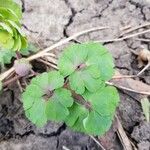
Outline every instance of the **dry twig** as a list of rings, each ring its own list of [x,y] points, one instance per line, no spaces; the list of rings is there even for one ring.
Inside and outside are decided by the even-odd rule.
[[[118,128],[117,130],[117,134],[125,150],[132,150],[132,148],[131,143],[124,130],[122,126],[120,121],[117,116],[116,116]]]
[[[131,28],[125,31],[121,34],[120,35],[120,36],[124,36],[123,35],[134,31],[147,26],[150,26],[150,22],[146,22],[148,23],[145,23],[141,25]]]
[[[137,91],[123,86],[114,84],[115,83],[110,82],[106,82],[106,84],[114,86],[120,89],[126,90],[132,92],[145,95],[150,95],[150,92],[141,91]]]
[[[95,137],[91,136],[90,136],[100,147],[102,150],[106,150],[103,146]]]
[[[116,38],[112,39],[100,40],[94,42],[98,43],[101,42],[99,43],[110,42],[117,42],[122,41],[126,39],[132,38],[136,36],[144,34],[150,32],[150,29],[143,31],[137,33],[131,34],[121,38]]]
[[[28,61],[32,61],[33,60],[44,56],[47,55],[48,52],[58,47],[63,45],[76,38],[79,36],[83,35],[87,33],[96,31],[100,30],[107,29],[110,27],[97,27],[89,29],[88,29],[77,33],[65,39],[60,41],[53,45],[41,51],[40,51],[37,53],[27,58]],[[14,71],[14,67],[11,68],[5,72],[0,75],[0,81],[4,80],[6,77]]]

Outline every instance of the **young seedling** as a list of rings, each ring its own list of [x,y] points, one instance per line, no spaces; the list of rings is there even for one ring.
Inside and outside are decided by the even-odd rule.
[[[35,124],[40,127],[46,124],[48,120],[59,122],[64,122],[71,128],[76,131],[78,131],[93,135],[103,135],[110,127],[115,114],[116,107],[118,106],[119,100],[119,96],[117,91],[115,87],[108,86],[104,83],[113,77],[114,71],[114,65],[112,57],[105,47],[102,46],[102,45],[91,42],[90,43],[78,44],[74,44],[65,49],[58,61],[58,66],[59,70],[46,73],[44,73],[32,79],[30,85],[26,89],[22,96],[23,104],[24,109],[27,117]]]
[[[20,48],[25,48],[27,45],[27,40],[25,36],[21,30],[21,26],[20,21],[22,16],[22,12],[20,6],[11,0],[1,0],[0,3],[0,47],[2,47],[6,49],[10,49],[16,51],[22,49]]]
[[[0,64],[2,68],[4,68],[4,64],[7,64],[11,62],[12,57],[16,56],[15,55],[15,52],[17,53],[19,53],[15,51],[19,51],[22,49],[25,49],[27,46],[27,39],[23,32],[21,30],[21,25],[20,21],[22,17],[22,12],[20,6],[16,3],[11,0],[1,0],[0,3]]]
[[[27,86],[25,91],[22,95],[23,106],[26,115],[28,119],[38,126],[41,127],[49,121],[61,122],[65,122],[69,127],[76,131],[84,132],[84,133],[92,135],[103,135],[110,127],[115,114],[116,107],[118,106],[119,100],[119,96],[117,91],[115,87],[106,85],[105,82],[111,79],[114,73],[114,65],[113,60],[111,55],[106,48],[99,44],[88,42],[90,43],[78,44],[74,44],[65,49],[58,61],[58,71],[45,72],[32,79],[29,85]],[[0,3],[0,47],[4,51],[0,50],[1,55],[0,56],[0,63],[11,63],[11,58],[15,56],[15,52],[19,56],[21,52],[23,55],[27,55],[29,51],[26,51],[27,43],[26,36],[22,33],[21,28],[20,20],[22,15],[20,7],[16,3],[11,0],[2,0]],[[15,70],[18,75],[23,76],[27,75],[31,68],[30,64],[24,59],[21,59],[18,57],[16,62],[14,66]],[[0,91],[2,87],[0,82]]]

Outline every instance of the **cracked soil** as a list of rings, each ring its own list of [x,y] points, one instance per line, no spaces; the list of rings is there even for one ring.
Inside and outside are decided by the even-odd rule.
[[[41,0],[15,0],[22,6],[23,16],[23,29],[27,35],[30,41],[39,43],[40,47],[43,48],[47,47],[54,43],[75,33],[92,27],[101,26],[107,26],[111,27],[110,29],[93,32],[79,37],[78,40],[82,42],[92,40],[101,40],[119,37],[121,29],[129,25],[133,27],[144,23],[150,21],[150,3],[146,0]],[[0,97],[0,150],[63,150],[64,146],[71,150],[99,150],[100,148],[89,136],[71,131],[62,123],[58,124],[50,122],[43,128],[39,129],[26,119],[22,108],[21,97],[18,87],[15,85],[11,85],[8,90],[4,92]],[[145,123],[140,103],[133,97],[135,96],[119,90],[121,101],[118,110],[122,125],[130,138],[137,145],[137,149],[142,150],[150,150],[150,123]],[[118,42],[105,42],[104,44],[112,54],[114,58],[117,70],[119,70],[123,75],[132,74],[137,74],[140,70],[137,66],[136,56],[130,51],[132,50],[137,51],[142,46],[150,50],[150,42],[144,42],[136,40],[132,39],[125,40]],[[136,79],[145,83],[150,84],[150,70],[146,70],[142,76]],[[111,139],[115,144],[110,146],[108,149],[123,150],[116,137]],[[139,36],[141,38],[150,39],[150,33]],[[59,55],[64,46],[56,50],[55,53]],[[138,96],[136,96],[137,100]]]

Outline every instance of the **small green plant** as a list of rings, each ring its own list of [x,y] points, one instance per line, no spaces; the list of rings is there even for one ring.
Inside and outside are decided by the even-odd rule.
[[[20,6],[16,3],[11,0],[1,0],[0,3],[0,47],[4,48],[5,49],[10,49],[16,51],[26,47],[27,45],[27,40],[24,34],[21,30],[21,26],[20,21],[22,16],[22,12]]]
[[[0,0],[0,71],[3,71],[5,68],[5,64],[9,64],[12,63],[12,58],[22,59],[21,58],[22,56],[26,56],[36,51],[37,49],[33,44],[29,44],[25,35],[21,30],[21,24],[22,12],[21,8],[18,4],[11,0]],[[15,61],[15,70],[18,75],[18,69],[19,69],[19,75],[23,75],[23,71],[21,70],[20,69],[22,66],[25,67],[25,64],[21,63],[25,60],[24,59],[22,60]],[[27,64],[27,69],[28,71],[29,65],[29,64]],[[18,62],[19,64],[20,62],[20,67],[17,68],[18,65],[19,66]],[[25,75],[27,73],[26,72],[24,71]]]
[[[23,105],[25,112],[26,116],[35,124],[40,127],[47,123],[48,120],[59,122],[64,122],[71,128],[76,131],[78,131],[93,135],[103,135],[110,127],[115,114],[116,107],[118,106],[119,100],[119,96],[117,91],[115,87],[105,85],[105,82],[111,79],[114,73],[114,66],[112,57],[105,47],[99,44],[91,42],[90,43],[78,44],[74,44],[68,47],[62,54],[58,62],[58,66],[59,70],[57,71],[46,72],[32,79],[30,85],[27,86],[26,91],[22,94]]]
[[[106,85],[105,82],[111,79],[114,73],[114,65],[113,60],[111,55],[104,46],[91,42],[87,43],[81,44],[74,44],[68,47],[62,54],[58,61],[58,71],[45,72],[33,78],[22,95],[23,106],[27,117],[31,121],[38,126],[41,127],[47,123],[47,121],[64,122],[71,128],[76,131],[85,132],[83,133],[94,135],[103,135],[110,127],[115,114],[116,107],[118,106],[119,100],[119,96],[117,91],[115,87]],[[17,62],[16,60],[14,66],[16,73],[20,76],[26,76],[31,68],[31,66],[27,60],[23,58],[20,59],[18,56],[23,55],[29,55],[29,48],[27,48],[27,41],[26,36],[22,33],[21,28],[20,20],[22,16],[21,8],[16,3],[11,0],[1,0],[0,3],[0,62],[1,68],[4,64],[11,63],[11,58],[17,56]],[[0,91],[2,88],[2,84],[0,81]],[[34,49],[32,46],[32,50]]]
[[[11,63],[11,59],[16,56],[16,54],[19,50],[21,54],[22,54],[26,53],[24,51],[28,48],[27,39],[25,35],[21,30],[21,25],[20,21],[22,17],[22,12],[20,6],[16,3],[11,0],[1,0],[0,3],[0,65],[3,70],[5,64],[7,64]]]

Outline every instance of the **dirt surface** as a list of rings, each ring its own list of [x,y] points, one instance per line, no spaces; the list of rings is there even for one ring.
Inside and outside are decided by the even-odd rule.
[[[30,40],[39,44],[41,48],[47,47],[48,46],[79,31],[98,26],[107,26],[111,27],[110,29],[98,31],[84,35],[78,38],[78,41],[82,42],[92,40],[100,40],[116,38],[122,33],[121,29],[127,26],[136,26],[144,23],[150,21],[150,3],[146,0],[41,0],[16,0],[22,6],[23,14],[23,29],[28,36]],[[43,128],[40,129],[36,127],[26,119],[22,107],[20,92],[17,85],[11,85],[8,90],[7,90],[0,95],[0,150],[62,150],[67,148],[71,150],[99,150],[100,148],[89,136],[71,131],[62,123],[58,124],[50,122]],[[134,95],[126,93],[123,91],[119,91],[121,100],[118,112],[122,124],[127,134],[135,145],[137,145],[137,149],[142,150],[150,150],[150,124],[145,122],[140,103],[137,101],[138,95],[134,99]],[[150,49],[150,42],[142,42],[134,39],[124,40],[120,42],[105,42],[104,44],[112,54],[115,60],[116,68],[123,74],[137,74],[140,70],[138,67],[136,56],[130,50],[138,51],[142,45],[143,47]],[[145,83],[150,84],[150,70],[147,70],[141,77],[136,79]],[[112,138],[115,144],[108,149],[121,150],[124,149],[119,146],[118,140],[115,134],[115,138]],[[150,33],[138,37],[150,39]],[[62,47],[54,51],[59,55],[62,50]]]

